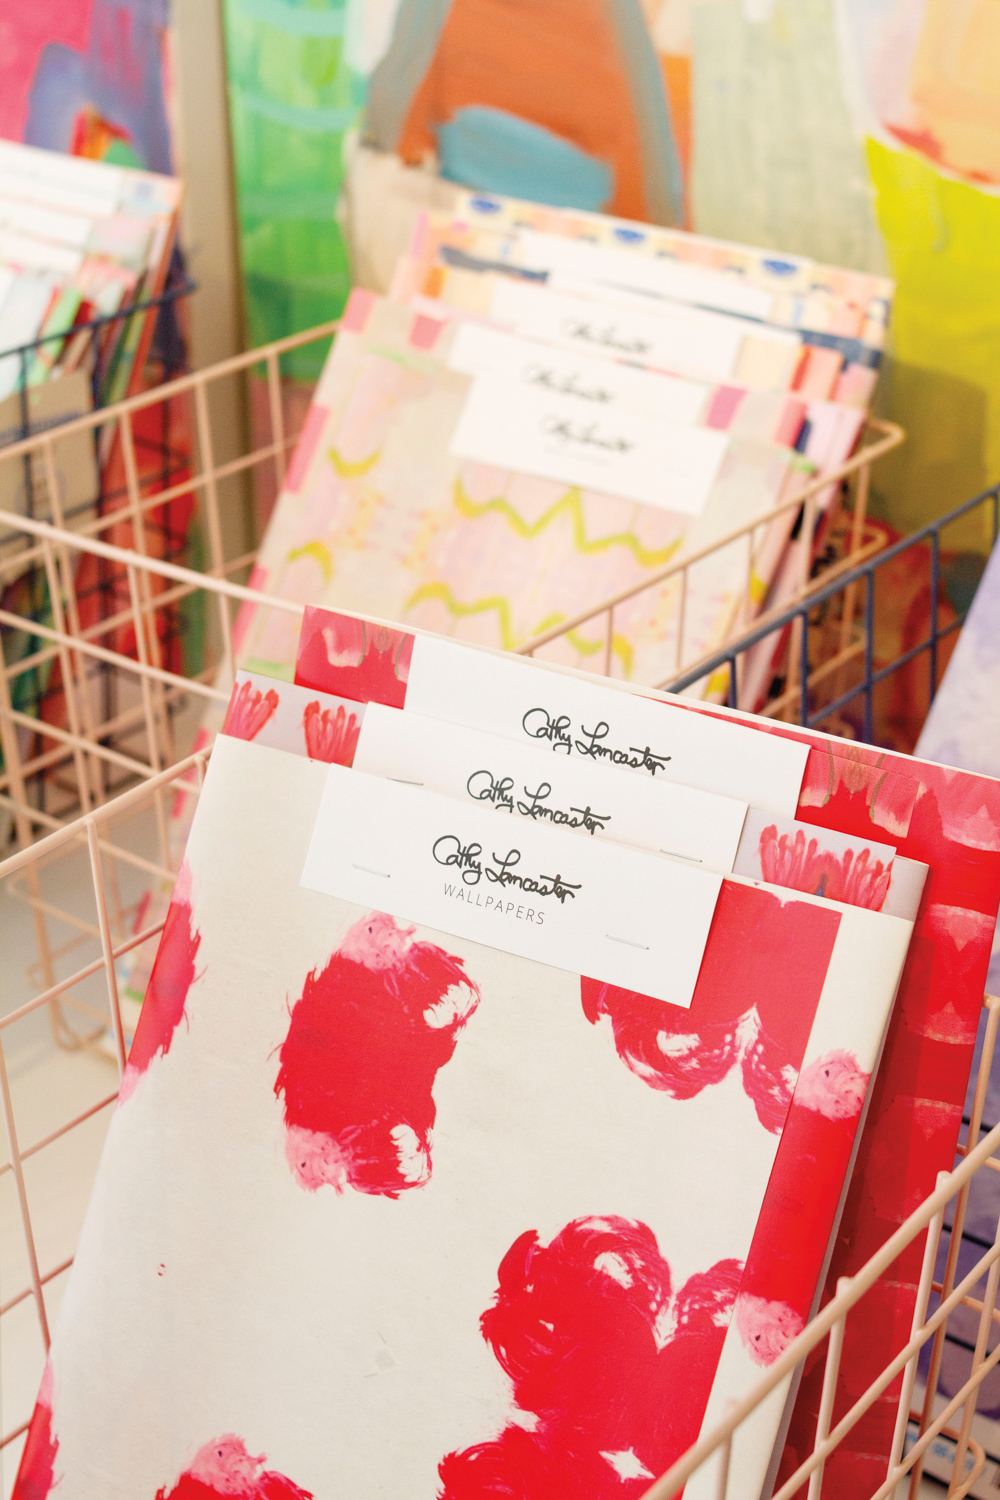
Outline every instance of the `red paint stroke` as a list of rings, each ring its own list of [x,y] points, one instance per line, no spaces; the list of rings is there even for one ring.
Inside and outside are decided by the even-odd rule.
[[[157,1491],[156,1500],[313,1500],[313,1495],[276,1471],[271,1470],[260,1472],[267,1456],[250,1456],[242,1438],[234,1434],[225,1434],[204,1445],[197,1453],[189,1468],[182,1473],[174,1487],[168,1491],[163,1487]]]
[[[54,1467],[59,1445],[52,1433],[52,1394],[53,1382],[51,1365],[47,1360],[12,1494],[11,1500],[45,1500],[55,1485]]]
[[[752,1360],[763,1367],[772,1363],[804,1326],[810,1316],[870,1080],[851,1053],[835,1049],[812,1062],[800,1073],[748,1257],[735,1315],[737,1331]]]
[[[816,746],[810,739],[811,747],[801,788],[796,818],[812,821],[805,809],[828,808],[835,815],[822,819],[824,825],[862,838],[871,837],[872,826],[884,829],[895,842],[906,838],[917,800],[922,790],[920,776],[900,770],[900,758],[873,751],[868,747],[838,741],[836,748]]]
[[[352,765],[360,733],[360,720],[356,714],[347,715],[343,705],[339,704],[335,711],[328,708],[321,711],[319,701],[313,701],[306,706],[303,717],[303,728],[308,756],[313,759],[348,767]]]
[[[872,1085],[871,1099],[825,1285],[825,1297],[833,1296],[839,1277],[854,1275],[935,1186],[936,1174],[953,1166],[990,956],[990,936],[1000,900],[1000,784],[995,780],[768,721],[743,719],[756,730],[807,745],[810,751],[795,819],[867,840],[885,830],[901,855],[929,865],[927,884],[887,1035],[884,1058]],[[919,1238],[866,1294],[867,1317],[847,1326],[834,1422],[839,1419],[909,1337],[922,1253]],[[827,1488],[841,1500],[863,1500],[883,1481],[895,1422],[899,1377],[827,1460]],[[806,1361],[776,1485],[780,1487],[812,1449],[824,1381],[823,1348]],[[949,944],[931,922],[932,911],[964,914],[962,925],[948,920],[956,939]],[[727,712],[677,699],[670,707],[727,720]]]
[[[404,706],[414,635],[313,606],[307,606],[303,621],[295,677],[298,685],[362,702],[376,702],[400,709]]]
[[[252,741],[277,710],[280,701],[278,692],[271,688],[265,693],[259,689],[249,679],[234,688],[227,711],[222,733],[248,741]]]
[[[675,1293],[669,1267],[651,1230],[643,1223],[612,1216],[574,1219],[545,1247],[533,1230],[520,1235],[501,1261],[494,1303],[480,1318],[481,1332],[511,1382],[513,1402],[522,1416],[509,1423],[495,1439],[447,1455],[439,1465],[442,1500],[481,1500],[502,1496],[515,1500],[557,1500],[574,1493],[591,1500],[633,1500],[697,1438],[743,1270],[739,1262],[729,1259],[693,1276]]]
[[[822,847],[822,835],[806,838],[803,830],[779,835],[775,824],[763,829],[760,837],[759,854],[763,878],[770,883],[852,905],[878,911],[882,908],[891,878],[891,867],[873,857],[868,846],[858,852],[848,849],[839,856]]]
[[[609,1016],[618,1055],[644,1083],[677,1099],[691,1099],[708,1086],[719,1083],[737,1066],[761,1124],[770,1132],[781,1133],[826,975],[840,919],[838,912],[793,901],[753,887],[723,882],[690,1009],[586,978],[581,979],[583,1010],[592,1025]]]
[[[431,1142],[436,1112],[432,1091],[437,1072],[452,1058],[461,1030],[480,1002],[479,988],[465,973],[463,961],[430,942],[413,941],[414,927],[401,928],[386,914],[372,913],[353,925],[323,971],[308,974],[302,996],[292,1009],[289,1030],[281,1049],[275,1093],[284,1096],[287,1160],[299,1184],[311,1192],[325,1184],[393,1198],[430,1180]]]
[[[188,993],[195,976],[195,963],[202,936],[193,925],[190,870],[185,861],[179,872],[119,1092],[119,1104],[124,1103],[130,1096],[154,1057],[169,1051],[176,1030],[183,1016]]]

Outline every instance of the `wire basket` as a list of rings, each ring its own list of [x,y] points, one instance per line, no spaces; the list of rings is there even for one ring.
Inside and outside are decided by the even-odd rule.
[[[232,604],[262,597],[246,590],[255,558],[253,538],[284,480],[287,459],[307,412],[309,389],[281,379],[281,360],[292,351],[326,344],[338,324],[332,322],[191,374],[0,449],[0,592],[31,578],[30,598],[0,610],[4,660],[0,663],[0,718],[4,727],[0,804],[12,816],[19,844],[176,761],[172,721],[191,693],[218,698],[212,685],[220,668],[231,681],[234,663]],[[831,571],[813,579],[811,547],[803,547],[794,598],[805,597],[836,573],[872,555],[884,542],[865,517],[871,465],[904,440],[901,428],[873,420],[858,453],[835,470],[797,485],[781,502],[695,555],[682,557],[619,597],[595,602],[586,612],[517,648],[531,655],[587,618],[606,621],[605,669],[610,659],[616,609],[636,594],[672,583],[676,599],[679,671],[691,572],[729,548],[744,561],[745,583],[731,613],[724,639],[736,638],[760,609],[759,565],[766,548],[798,522],[801,535],[810,539],[825,505],[840,512],[845,555]],[[68,507],[64,497],[76,446],[99,436],[115,472],[98,505]],[[2,505],[5,477],[22,469],[32,474],[31,514],[16,515]],[[220,412],[253,408],[253,440],[224,433]],[[300,606],[268,599],[273,607],[301,614]],[[178,565],[186,541],[193,568]],[[841,505],[852,488],[853,506]]]
[[[118,966],[131,950],[160,933],[162,920],[143,927],[141,914],[122,892],[137,871],[169,880],[171,872],[154,857],[159,831],[178,795],[197,797],[210,750],[207,746],[23,849],[0,864],[0,883],[27,903],[36,922],[61,922],[71,929],[70,942],[51,948],[52,968],[42,991],[0,1019],[0,1093],[9,1149],[0,1177],[11,1174],[21,1227],[23,1283],[0,1304],[0,1319],[33,1310],[37,1337],[31,1350],[23,1337],[8,1340],[0,1326],[4,1360],[19,1354],[29,1383],[40,1374],[56,1306],[73,1253],[47,1256],[38,1232],[32,1174],[43,1153],[57,1152],[70,1135],[106,1124],[126,1059],[125,1028],[119,997]],[[871,1498],[881,1500],[909,1475],[915,1486],[927,1450],[944,1436],[953,1448],[954,1498],[967,1494],[985,1469],[986,1455],[971,1433],[977,1390],[1000,1359],[1000,1346],[990,1349],[1000,1271],[1000,1231],[957,1284],[958,1252],[970,1189],[977,1175],[1000,1170],[1000,1124],[978,1139],[1000,1015],[1000,998],[988,996],[985,1038],[971,1113],[957,1169],[939,1175],[937,1188],[854,1277],[841,1279],[836,1296],[787,1348],[743,1401],[648,1490],[648,1500],[669,1500],[702,1463],[716,1466],[718,1496],[724,1500],[730,1464],[739,1464],[740,1427],[788,1374],[827,1338],[826,1374],[814,1450],[774,1497],[786,1500],[808,1479],[810,1500],[820,1500],[825,1459],[893,1380],[903,1376],[895,1435],[884,1481]],[[836,1426],[830,1425],[846,1319],[864,1317],[864,1295],[902,1251],[921,1236],[927,1236],[911,1337]],[[115,1041],[106,1077],[95,1076],[90,1096],[63,1105],[38,1134],[21,1120],[34,1107],[18,1061],[17,1032],[32,1027],[47,1010],[58,1041],[84,1051],[108,1030]],[[969,1380],[944,1406],[934,1398],[949,1319],[960,1309],[975,1311],[978,1327]],[[921,1410],[911,1412],[920,1350],[932,1345]],[[942,1282],[933,1277],[944,1228],[951,1238]],[[5,1448],[26,1432],[28,1414],[24,1412],[1,1440]]]
[[[21,1282],[0,1308],[7,1320],[31,1318],[31,1338],[4,1339],[6,1365],[11,1347],[38,1377],[76,1236],[72,1225],[61,1242],[39,1233],[37,1200],[49,1190],[32,1182],[45,1159],[78,1138],[103,1131],[124,1062],[130,1019],[122,1004],[123,970],[136,949],[156,938],[164,923],[149,916],[149,882],[168,890],[178,863],[173,834],[186,800],[197,796],[210,745],[196,740],[201,708],[226,704],[235,665],[234,606],[246,602],[300,616],[303,606],[250,589],[255,553],[232,520],[262,513],[280,489],[307,402],[281,379],[281,356],[331,337],[334,322],[173,381],[0,452],[0,465],[30,459],[41,478],[34,517],[0,511],[0,582],[31,566],[44,578],[49,616],[26,623],[15,611],[0,609],[5,654],[0,660],[0,806],[18,849],[0,867],[0,887],[30,913],[33,941],[27,997],[0,1022],[0,1088],[10,1150],[0,1176],[10,1175],[22,1228]],[[932,1278],[946,1203],[955,1199],[950,1246],[959,1247],[970,1183],[976,1172],[999,1168],[1000,1127],[990,1132],[769,1370],[756,1389],[650,1492],[665,1500],[700,1463],[715,1464],[723,1497],[729,1461],[739,1464],[740,1426],[780,1380],[831,1334],[822,1417],[814,1453],[778,1494],[784,1500],[809,1476],[810,1500],[817,1500],[827,1455],[900,1372],[906,1376],[892,1459],[881,1496],[908,1473],[915,1474],[954,1416],[955,1495],[966,1494],[982,1473],[986,1456],[969,1435],[977,1390],[1000,1354],[987,1348],[1000,1269],[1000,1236],[956,1288],[957,1247],[938,1289]],[[929,1229],[913,1338],[851,1412],[830,1431],[844,1320],[889,1263]],[[864,505],[871,462],[903,438],[887,425],[836,475],[825,475],[720,543],[746,549],[748,588],[734,629],[753,613],[751,574],[766,532],[779,512],[808,511],[821,486],[850,481],[855,493],[845,568],[880,545],[866,530]],[[68,527],[59,478],[60,446],[102,428],[121,456],[121,501],[112,512],[81,515]],[[26,1034],[38,1047],[46,1018],[61,1057],[100,1064],[88,1090],[50,1091],[53,1114],[41,1121],[17,1043]],[[191,429],[190,468],[168,477],[143,471],[136,424],[165,406]],[[959,1309],[977,1312],[980,1329],[969,1386],[938,1413],[934,1394],[948,1319]],[[164,506],[185,502],[205,544],[202,569],[154,555],[150,532]],[[260,442],[226,449],[216,417],[231,396],[243,401],[251,375]],[[920,1346],[934,1346],[917,1441],[902,1458]],[[978,1141],[1000,1002],[988,1000],[987,1036],[967,1141]],[[48,675],[32,712],[15,702],[15,685],[29,673]],[[100,578],[102,608],[89,611],[81,584]],[[598,602],[587,617],[606,615],[610,640],[617,600]],[[28,1411],[16,1412],[4,1446],[26,1431]],[[688,563],[674,564],[683,610]],[[802,576],[800,591],[826,583]],[[545,643],[535,639],[520,649],[529,655]],[[16,655],[9,652],[16,631],[24,638]]]

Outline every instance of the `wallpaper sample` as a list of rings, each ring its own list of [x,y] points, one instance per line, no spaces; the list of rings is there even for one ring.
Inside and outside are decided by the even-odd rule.
[[[532,1495],[554,1495],[579,1480],[592,1495],[635,1495],[694,1438],[734,1308],[747,1345],[780,1336],[787,1312],[735,1298],[799,1070],[830,1108],[854,1113],[867,1080],[830,1047],[871,1033],[878,1005],[885,1015],[905,953],[908,923],[731,881],[724,882],[690,1011],[673,1008],[306,891],[298,883],[326,772],[319,763],[223,736],[215,750],[84,1231],[17,1495],[184,1495],[187,1475],[221,1496],[258,1483],[260,1495],[349,1492],[484,1495],[498,1475],[522,1474]],[[643,1053],[664,1026],[687,1040],[651,1074]],[[608,1371],[608,1386],[593,1387],[595,1361]],[[857,971],[872,979],[860,1004]]]
[[[446,368],[456,323],[430,318],[358,291],[354,292],[258,559],[253,586],[304,602],[325,602],[508,649],[579,611],[582,600],[600,601],[772,508],[788,482],[793,456],[788,448],[733,436],[700,515],[691,516],[453,456],[447,451],[470,387],[469,377]],[[616,614],[611,668],[616,674],[653,682],[663,677],[677,659],[677,579],[623,605]],[[692,571],[682,646],[683,659],[702,654],[724,627],[746,578],[745,546],[709,558]],[[241,660],[248,668],[270,671],[294,660],[296,621],[250,621],[241,635]],[[574,665],[602,669],[603,642],[592,626],[551,647]]]
[[[500,776],[507,767],[509,744],[489,735],[474,735],[481,743],[455,779],[455,725],[435,725],[437,738],[425,735],[433,721],[422,721],[419,785],[449,795],[461,795],[491,805],[498,811],[579,830],[582,836],[605,838],[690,860],[705,867],[915,921],[927,872],[926,866],[896,855],[893,846],[826,830],[678,783],[656,783],[628,806],[612,794],[623,791],[612,767],[593,762],[572,779],[585,806],[565,810],[556,804],[573,800],[562,791],[566,762],[554,767],[544,748],[532,749],[531,787]],[[382,722],[375,752],[361,740],[363,724],[371,722],[366,703],[240,671],[222,729],[225,735],[403,780],[415,773],[404,757],[413,751],[392,721],[397,708]],[[371,685],[372,701],[382,704],[395,697],[392,677]],[[613,814],[591,814],[591,800]]]
[[[477,243],[490,245],[489,239],[478,240],[480,232],[497,236],[492,245],[498,260],[538,270],[542,244],[531,235],[554,235],[641,257],[634,274],[651,278],[654,269],[641,267],[642,257],[713,273],[721,279],[714,295],[703,279],[695,283],[699,292],[685,294],[675,274],[669,296],[725,309],[736,296],[744,303],[743,314],[777,326],[798,329],[804,337],[827,334],[858,339],[863,347],[873,352],[884,348],[894,285],[887,277],[785,250],[757,248],[751,237],[716,238],[609,216],[572,212],[484,193],[467,193],[459,197],[450,216],[432,215],[432,223],[450,223],[450,234],[465,226],[466,240],[459,239],[455,247],[473,251]],[[749,297],[750,288],[768,295],[762,300]]]
[[[1000,897],[1000,791],[999,781],[717,708],[645,693],[644,699],[668,712],[700,712],[811,747],[795,816],[804,823],[894,845],[898,853],[930,867],[909,956],[890,1025],[827,1280],[826,1296],[833,1295],[837,1277],[854,1273],[934,1187],[937,1172],[953,1165]],[[836,1409],[837,1419],[908,1339],[923,1246],[917,1241],[867,1295],[868,1318],[846,1342]],[[403,632],[381,638],[381,650],[347,650],[328,665],[333,690],[367,700],[369,673],[392,670],[396,703],[404,699],[413,643]],[[892,1386],[858,1426],[857,1443],[837,1450],[827,1465],[840,1484],[860,1487],[878,1482],[879,1453],[891,1438],[897,1392]],[[809,1449],[822,1385],[822,1352],[809,1359],[797,1400],[782,1472],[786,1478]],[[318,611],[306,614],[300,657],[311,662],[310,683],[318,687],[317,669],[329,652],[323,629],[337,630],[335,619]],[[627,686],[608,683],[608,695],[630,692]]]

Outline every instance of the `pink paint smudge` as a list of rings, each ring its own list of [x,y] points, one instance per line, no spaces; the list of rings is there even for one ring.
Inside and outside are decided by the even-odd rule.
[[[59,1445],[52,1432],[53,1377],[51,1363],[47,1360],[12,1495],[10,1500],[45,1500],[55,1485],[54,1467]]]
[[[197,1453],[189,1468],[181,1474],[175,1486],[168,1491],[164,1487],[157,1491],[156,1500],[313,1500],[312,1493],[301,1488],[285,1476],[273,1470],[260,1472],[267,1456],[250,1456],[242,1438],[234,1434],[225,1434],[204,1445]]]
[[[733,1307],[742,1267],[730,1259],[692,1277],[674,1293],[669,1268],[649,1227],[639,1222],[610,1216],[574,1219],[545,1247],[533,1230],[519,1236],[501,1262],[494,1303],[480,1318],[481,1332],[511,1382],[513,1402],[520,1414],[494,1439],[446,1456],[439,1465],[442,1500],[486,1500],[497,1495],[519,1500],[550,1500],[569,1494],[587,1495],[588,1500],[630,1500],[643,1494],[653,1478],[668,1467],[697,1437]]]
[[[802,829],[793,834],[779,834],[774,824],[763,829],[760,837],[759,854],[763,878],[773,884],[871,910],[881,910],[890,883],[891,869],[873,856],[867,846],[858,851],[848,849],[838,856],[822,847],[822,834],[807,839]]]
[[[765,1130],[781,1133],[825,978],[840,919],[838,912],[787,900],[758,888],[723,882],[691,1006],[687,1009],[583,977],[581,981],[583,1011],[592,1024],[608,1016],[619,1057],[646,1085],[678,1099],[692,1098],[739,1066],[744,1087]]]
[[[345,766],[352,766],[360,732],[360,722],[356,714],[347,715],[343,705],[339,704],[335,711],[328,708],[320,711],[319,701],[313,701],[306,706],[303,717],[303,728],[308,756],[312,759]]]
[[[771,1365],[804,1327],[805,1318],[786,1302],[760,1298],[753,1295],[741,1293],[736,1306],[736,1325],[742,1342],[754,1363],[763,1366]]]
[[[271,689],[265,693],[259,689],[249,679],[233,689],[222,730],[223,734],[249,741],[253,740],[277,710],[280,700],[277,690]]]
[[[463,962],[432,943],[413,940],[414,927],[400,928],[389,915],[373,913],[354,924],[322,972],[312,971],[292,1011],[288,1034],[282,1046],[275,1094],[284,1096],[287,1160],[299,1184],[311,1192],[327,1185],[391,1197],[426,1183],[431,1175],[431,1140],[436,1113],[432,1091],[437,1072],[452,1058],[461,1030],[480,1002],[479,988],[465,973]]]
[[[860,1115],[866,1095],[870,1075],[861,1069],[855,1056],[845,1050],[838,1049],[825,1054],[803,1069],[799,1076],[794,1095],[794,1105],[816,1112],[832,1122],[855,1119]]]
[[[188,993],[195,976],[195,961],[202,937],[193,924],[190,869],[185,861],[181,866],[166,919],[119,1092],[119,1104],[124,1103],[134,1091],[139,1079],[157,1054],[166,1055],[170,1048],[174,1034],[183,1016]]]

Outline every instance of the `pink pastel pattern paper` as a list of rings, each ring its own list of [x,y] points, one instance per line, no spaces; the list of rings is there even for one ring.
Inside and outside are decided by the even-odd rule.
[[[259,556],[261,587],[289,599],[333,605],[506,649],[645,577],[687,551],[696,551],[773,507],[789,481],[794,457],[788,446],[733,435],[701,516],[691,517],[454,457],[447,449],[470,384],[445,364],[455,325],[445,317],[436,320],[356,291],[314,399],[323,416],[320,437],[310,428],[311,458],[299,465],[282,495]],[[648,681],[662,677],[676,659],[677,585],[673,583],[620,609],[616,619],[613,674]],[[732,548],[693,567],[681,655],[688,661],[712,645],[745,578],[745,555]],[[295,657],[294,622],[247,608],[240,627],[243,663],[251,670],[275,671]],[[597,638],[591,630],[557,647],[566,661],[592,670],[598,666]]]
[[[490,194],[466,192],[456,202],[451,223],[464,226],[469,234],[485,231],[512,237],[525,228],[570,238],[581,238],[614,250],[697,268],[770,294],[766,317],[776,326],[854,339],[864,348],[878,353],[884,346],[895,283],[885,277],[819,263],[811,259],[708,238],[676,229],[623,220],[607,215],[556,208]],[[431,228],[426,218],[415,230],[414,252],[427,255]],[[848,370],[866,367],[848,364]]]
[[[792,820],[777,819],[753,809],[749,810],[733,872],[788,888],[804,891],[875,910],[883,909],[890,886],[895,846],[879,842],[859,840]]]
[[[330,763],[348,765],[352,763],[364,714],[364,706],[327,692],[312,691],[300,685],[271,679],[241,670],[237,674],[232,696],[221,729],[223,734]]]

